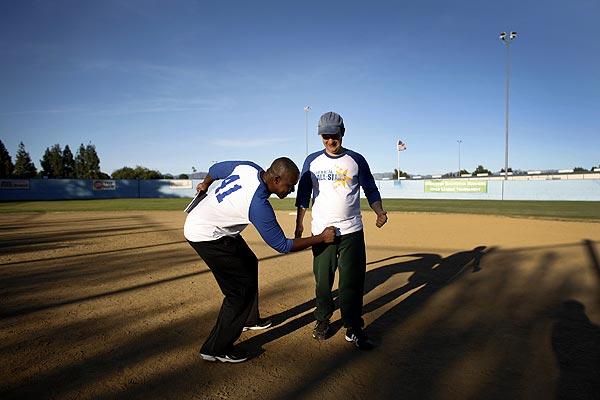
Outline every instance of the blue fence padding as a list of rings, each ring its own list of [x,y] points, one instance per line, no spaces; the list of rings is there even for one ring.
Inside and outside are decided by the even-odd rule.
[[[587,201],[600,201],[600,179],[587,179],[585,180],[542,180],[520,181],[505,181],[504,198],[508,200],[544,200]]]
[[[425,180],[381,180],[377,182],[382,198],[429,199],[511,200],[533,200],[600,201],[600,179],[584,179],[580,180],[488,180],[486,193],[425,192]],[[114,190],[94,190],[94,179],[45,179],[15,180],[3,179],[0,191],[0,201],[62,200],[71,199],[147,198],[191,198],[195,193],[195,187],[202,180],[190,180],[186,188],[176,187],[171,180],[114,180]],[[17,187],[25,182],[29,189],[8,189],[12,181]],[[295,197],[295,192],[289,196]]]
[[[157,198],[194,197],[196,184],[201,181],[192,182],[191,189],[177,188],[171,188],[170,180],[115,180],[115,190],[95,190],[93,185],[96,180],[88,179],[30,179],[29,184],[29,189],[0,189],[0,200],[7,201],[48,200],[83,199],[135,198]],[[24,180],[12,180],[21,182]]]
[[[382,198],[434,199],[494,200],[536,200],[559,201],[600,201],[600,179],[587,179],[583,180],[487,180],[487,193],[439,193],[425,192],[425,180],[383,180],[377,182]]]

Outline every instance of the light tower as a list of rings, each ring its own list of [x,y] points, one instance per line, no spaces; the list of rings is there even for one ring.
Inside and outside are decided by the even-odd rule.
[[[505,127],[506,125],[505,140],[505,180],[507,179],[508,173],[508,142],[509,120],[509,90],[510,68],[510,45],[517,36],[517,32],[511,31],[507,38],[507,32],[502,32],[499,37],[507,46],[506,76],[506,120]]]
[[[461,161],[460,163],[461,157],[460,148],[462,141],[463,140],[457,140],[458,146],[458,172],[457,177],[460,177],[461,171]]]
[[[309,155],[308,154],[308,114],[311,109],[311,107],[309,106],[305,106],[304,109],[306,113],[306,149],[305,156]]]

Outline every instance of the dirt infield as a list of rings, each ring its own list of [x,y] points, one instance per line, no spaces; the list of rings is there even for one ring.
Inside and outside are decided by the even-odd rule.
[[[273,319],[275,326],[269,330],[243,333],[239,344],[256,356],[251,361],[235,365],[201,361],[197,352],[216,319],[222,296],[211,274],[182,237],[183,212],[88,212],[84,213],[0,214],[0,398],[115,399],[504,399],[600,398],[600,223],[555,221],[481,216],[390,213],[390,221],[381,231],[374,227],[374,215],[365,212],[368,266],[364,308],[367,330],[378,346],[371,352],[359,352],[344,340],[337,311],[333,318],[335,334],[325,341],[312,340],[314,287],[309,251],[282,256],[265,246],[252,226],[243,235],[260,259],[260,313]],[[292,234],[294,217],[285,212],[277,212],[285,232]]]

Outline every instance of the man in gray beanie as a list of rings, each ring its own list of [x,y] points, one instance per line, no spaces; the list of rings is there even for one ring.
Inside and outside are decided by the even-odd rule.
[[[334,304],[332,290],[336,270],[339,268],[339,299],[342,323],[346,330],[345,339],[361,350],[371,350],[373,344],[363,329],[364,323],[362,316],[363,294],[366,271],[366,254],[362,218],[360,210],[360,189],[362,188],[372,209],[376,214],[376,226],[380,228],[387,222],[387,214],[383,209],[381,197],[368,164],[364,157],[358,153],[342,147],[345,126],[342,117],[334,112],[327,112],[320,117],[318,131],[325,148],[306,157],[300,177],[296,199],[297,215],[295,237],[301,238],[304,230],[303,220],[312,195],[312,212],[311,233],[320,233],[327,226],[334,226],[336,230],[336,240],[332,243],[323,243],[312,246],[313,266],[316,283],[316,308],[314,314],[317,321],[312,333],[315,339],[327,339],[329,330],[329,323],[334,311]]]

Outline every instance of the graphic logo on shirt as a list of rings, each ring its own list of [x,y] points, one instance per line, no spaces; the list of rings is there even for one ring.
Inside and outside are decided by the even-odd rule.
[[[329,170],[315,171],[315,175],[318,181],[331,181],[335,188],[343,187],[347,187],[346,182],[352,180],[352,177],[348,176],[348,169],[346,168],[345,170],[335,165],[336,169],[335,171]]]

